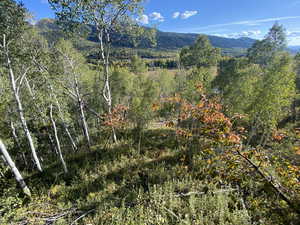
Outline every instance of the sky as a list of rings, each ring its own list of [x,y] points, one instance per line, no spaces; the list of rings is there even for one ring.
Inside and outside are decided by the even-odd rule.
[[[148,26],[154,26],[163,31],[189,33],[200,33],[225,37],[235,38],[244,37],[249,37],[257,39],[262,39],[271,27],[276,21],[283,25],[286,29],[289,46],[300,46],[300,0],[183,0],[147,0],[144,4],[145,9],[144,14],[136,19],[142,24]],[[35,15],[36,20],[43,18],[54,18],[55,15],[46,0],[22,0],[26,8]]]

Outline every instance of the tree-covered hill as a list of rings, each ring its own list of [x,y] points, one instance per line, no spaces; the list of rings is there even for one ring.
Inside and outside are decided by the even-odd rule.
[[[157,47],[160,48],[170,49],[179,48],[193,44],[199,35],[200,34],[184,33],[166,32],[158,31],[157,34]],[[240,38],[236,39],[232,38],[226,38],[215,36],[208,35],[208,37],[210,41],[214,47],[222,48],[247,48],[251,47],[255,40],[250,38]]]
[[[178,49],[193,44],[197,38],[199,34],[185,33],[165,32],[157,30],[156,37],[156,41],[157,43],[156,48],[169,50],[170,49]],[[214,47],[225,49],[235,48],[238,49],[245,49],[251,47],[255,41],[254,39],[244,37],[236,39],[232,38],[227,38],[215,36],[208,35],[208,37]],[[49,39],[53,38],[53,35],[59,34],[59,29],[55,23],[54,19],[43,19],[37,22],[36,26],[41,32],[45,36]],[[91,31],[86,38],[87,40],[95,42],[97,40],[94,30],[91,26]],[[115,41],[114,44],[116,46],[129,47],[133,47],[131,43],[125,41],[121,43],[119,41]],[[147,43],[142,41],[141,48],[147,48],[152,47]]]

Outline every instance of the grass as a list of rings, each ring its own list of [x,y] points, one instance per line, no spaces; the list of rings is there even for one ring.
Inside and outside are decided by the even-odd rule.
[[[103,145],[93,146],[91,151],[81,151],[67,158],[68,167],[70,174],[64,176],[59,162],[55,162],[45,170],[43,174],[32,174],[25,180],[31,188],[33,195],[32,199],[19,204],[2,220],[0,224],[45,224],[45,220],[49,224],[70,224],[78,219],[75,224],[174,224],[250,224],[250,218],[246,209],[243,205],[238,192],[215,192],[223,188],[215,184],[197,178],[197,171],[188,171],[182,160],[183,154],[180,150],[175,148],[175,142],[171,130],[164,129],[146,130],[143,147],[141,152],[136,151],[134,141],[121,141],[104,149]],[[181,196],[180,193],[193,193],[187,196]]]

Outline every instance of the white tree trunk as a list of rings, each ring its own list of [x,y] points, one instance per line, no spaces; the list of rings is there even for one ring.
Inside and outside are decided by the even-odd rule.
[[[23,129],[28,140],[33,157],[38,170],[41,172],[42,172],[42,168],[38,157],[36,151],[31,134],[28,128],[26,119],[25,119],[23,111],[23,107],[21,101],[19,97],[18,90],[17,90],[15,78],[14,73],[12,68],[10,59],[7,47],[5,43],[5,37],[4,39],[4,43],[3,45],[5,50],[7,65],[9,70],[9,74],[11,85],[12,90],[14,95],[15,100],[17,104],[17,108],[19,113],[19,115],[23,128]]]
[[[84,135],[87,141],[89,148],[91,147],[90,137],[89,135],[89,131],[85,115],[84,110],[84,104],[80,94],[78,82],[77,76],[74,71],[73,77],[74,75],[75,89],[76,95],[79,109],[80,113],[80,117],[82,125]]]
[[[60,105],[56,96],[54,94],[54,96],[56,103],[59,113],[59,116],[61,120],[66,133],[67,133],[67,135],[71,143],[73,150],[76,151],[78,149],[72,136],[68,128],[68,127],[64,121],[62,111]]]
[[[54,93],[52,85],[50,84],[49,86],[51,91],[51,95],[53,95],[56,103],[56,105],[58,109],[60,119],[62,122],[65,132],[66,132],[69,139],[71,143],[73,150],[76,151],[77,149],[77,147],[73,138],[64,120],[63,115],[59,102],[55,93]]]
[[[11,169],[14,174],[17,181],[21,187],[23,191],[26,195],[31,196],[31,193],[24,180],[18,169],[15,165],[15,164],[9,154],[6,148],[1,139],[0,140],[0,150],[4,158],[5,164],[6,162]]]
[[[67,173],[68,173],[68,170],[62,154],[60,143],[58,136],[56,124],[54,119],[53,118],[53,107],[51,103],[50,108],[50,118],[54,132],[55,139],[59,155],[60,160],[63,166],[64,172]]]
[[[71,69],[71,73],[73,76],[73,85],[72,85],[75,92],[74,94],[72,91],[70,91],[72,94],[76,99],[78,105],[80,116],[81,124],[84,136],[85,136],[89,149],[91,146],[90,138],[89,134],[89,130],[85,115],[84,110],[84,103],[80,93],[79,85],[77,76],[74,64],[74,62],[71,58],[66,55],[65,54],[66,59],[67,59],[72,70]]]
[[[19,149],[21,150],[21,146],[17,135],[15,127],[13,122],[11,120],[10,125],[12,130],[12,134],[15,142]],[[24,152],[21,152],[22,158],[24,162],[24,164],[27,166],[28,165],[27,162]]]
[[[25,76],[25,83],[30,94],[33,100],[35,106],[41,117],[42,122],[45,127],[47,127],[47,123],[44,117],[44,113],[41,108],[41,107],[38,106],[36,102],[36,98],[30,86],[27,78]],[[53,139],[50,133],[50,131],[49,133],[47,128],[48,137],[50,144],[50,146],[55,153],[58,153],[58,151],[55,146]]]
[[[110,116],[112,112],[112,98],[110,85],[109,68],[110,47],[110,38],[109,33],[105,32],[102,28],[102,30],[98,30],[98,38],[100,42],[100,47],[101,55],[104,66],[104,73],[105,81],[103,91],[103,96],[106,102],[108,108],[108,112]],[[114,128],[112,128],[113,139],[115,143],[116,141],[117,143],[117,138],[116,133]],[[106,36],[107,48],[105,49],[103,41],[104,37],[104,33],[103,35],[104,32]]]

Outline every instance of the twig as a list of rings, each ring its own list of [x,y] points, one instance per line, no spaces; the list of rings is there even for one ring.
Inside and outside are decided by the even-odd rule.
[[[281,198],[297,213],[300,215],[300,210],[290,199],[282,190],[281,185],[273,176],[269,174],[265,174],[265,172],[260,169],[252,160],[245,156],[239,151],[241,150],[237,150],[237,154],[241,157],[252,166],[259,175],[266,181]],[[242,150],[242,146],[241,144],[241,148]]]
[[[95,211],[95,209],[91,209],[93,210],[90,210],[80,216],[71,223],[71,225],[73,225],[79,220],[84,217],[88,214],[94,211]]]
[[[179,218],[173,211],[172,211],[165,207],[162,208],[164,209],[177,219],[177,220],[181,222],[180,216]],[[182,220],[183,223],[188,224],[187,222],[183,221]]]
[[[186,193],[180,193],[174,196],[179,197],[185,196],[198,195],[202,195],[208,193],[206,192],[190,192]],[[237,189],[226,189],[224,190],[220,190],[213,192],[209,192],[213,194],[223,193],[237,191]]]

